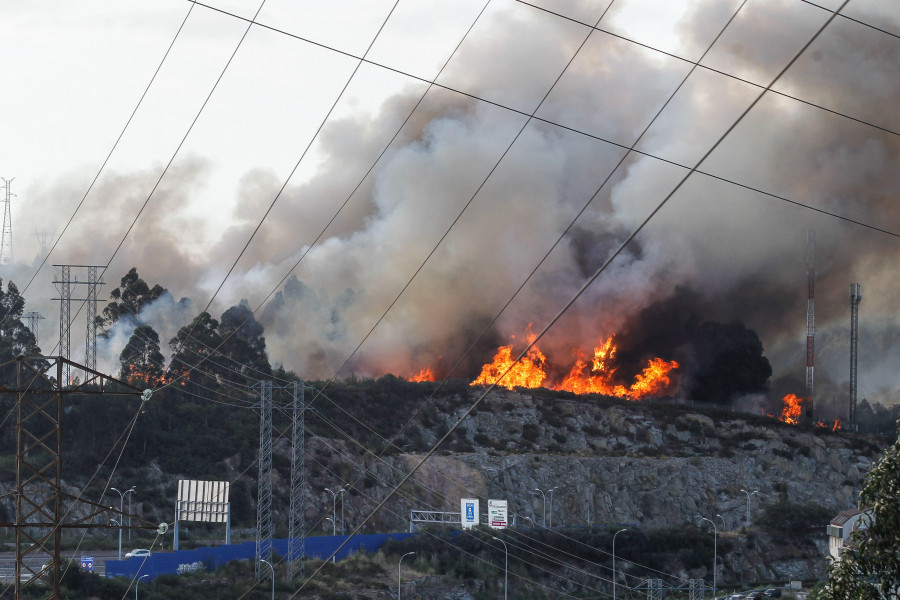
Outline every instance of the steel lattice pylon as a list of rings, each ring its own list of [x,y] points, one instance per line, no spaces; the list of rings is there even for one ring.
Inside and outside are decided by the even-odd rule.
[[[85,365],[90,369],[96,369],[97,335],[97,326],[96,321],[98,297],[97,299],[98,275],[98,266],[87,266],[88,274],[86,308],[87,323],[86,328]]]
[[[68,363],[71,355],[70,351],[71,347],[71,324],[70,317],[72,294],[71,268],[70,265],[53,265],[61,267],[60,279],[52,283],[59,285],[60,296],[59,351],[60,357],[67,361],[60,379],[60,384],[64,386],[70,384],[71,371],[71,367]]]
[[[305,579],[305,539],[306,535],[305,524],[306,497],[307,493],[306,485],[305,454],[305,384],[294,382],[293,387],[292,418],[292,443],[291,466],[290,512],[288,550],[288,557],[289,578],[292,581]]]
[[[3,182],[5,191],[2,201],[4,206],[3,212],[2,237],[0,240],[0,264],[10,264],[13,260],[12,230],[11,207],[11,197],[15,195],[11,193],[11,183],[16,178],[10,179],[0,178]]]
[[[258,489],[255,575],[257,579],[261,578],[264,572],[261,568],[260,560],[267,560],[271,565],[272,545],[272,394],[273,385],[271,381],[261,381],[255,386],[260,388],[260,446],[258,464]]]
[[[53,600],[60,598],[59,581],[61,567],[60,544],[62,530],[72,528],[110,528],[108,517],[112,514],[119,516],[120,523],[124,513],[64,492],[62,486],[61,426],[63,396],[105,394],[141,396],[146,400],[150,395],[129,385],[97,372],[85,369],[86,376],[83,383],[75,387],[60,385],[65,373],[73,368],[84,369],[83,365],[76,365],[61,357],[20,357],[2,366],[15,365],[16,379],[14,386],[0,385],[0,394],[16,394],[16,460],[15,523],[0,523],[0,527],[14,527],[16,551],[14,575],[15,597],[20,599],[22,590],[30,586],[47,591],[44,597]],[[101,515],[107,516],[107,522],[97,525],[91,521]],[[71,516],[75,506],[80,508],[78,518]],[[105,387],[112,382],[117,386],[109,392]],[[37,556],[44,553],[50,556],[49,560]],[[156,526],[137,526],[150,529]]]
[[[44,320],[44,317],[39,313],[35,311],[31,311],[24,314],[23,316],[28,323],[29,329],[34,337],[36,345],[38,342],[38,324],[39,320]]]

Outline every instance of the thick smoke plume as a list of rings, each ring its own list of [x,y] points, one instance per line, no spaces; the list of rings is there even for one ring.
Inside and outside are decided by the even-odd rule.
[[[277,289],[260,314],[272,360],[308,378],[331,377],[362,343],[340,375],[412,374],[429,365],[448,370],[494,319],[625,152],[597,137],[630,146],[691,66],[620,39],[594,33],[536,115],[567,127],[531,122],[493,173],[491,169],[521,127],[526,117],[444,90],[432,90],[391,148],[317,243],[312,243],[364,175],[424,89],[417,84],[385,103],[377,114],[355,114],[327,124],[317,145],[319,165],[313,174],[287,187],[217,300],[218,311],[246,297],[254,307]],[[779,386],[792,376],[802,381],[805,358],[806,231],[817,230],[817,323],[823,346],[817,373],[837,390],[846,379],[847,293],[849,283],[863,283],[860,395],[892,403],[898,387],[896,370],[886,364],[900,343],[900,324],[892,305],[900,255],[899,239],[697,173],[562,318],[540,345],[548,355],[589,349],[612,333],[621,333],[621,352],[644,352],[623,342],[653,339],[654,322],[641,316],[679,305],[672,319],[692,314],[701,322],[740,323],[759,334]],[[769,93],[702,167],[704,171],[894,232],[900,232],[899,136]],[[641,153],[628,158],[454,375],[472,376],[498,345],[532,327],[539,331],[677,182],[685,169]],[[264,167],[246,172],[237,191],[240,207],[218,239],[186,243],[184,232],[195,226],[182,208],[205,178],[202,158],[181,161],[117,258],[113,281],[134,264],[142,276],[204,306],[282,183]],[[583,27],[519,4],[491,14],[462,49],[441,83],[528,112],[534,109],[587,33]],[[838,18],[775,88],[894,131],[900,130],[899,44],[894,38]],[[751,85],[699,69],[638,146],[641,151],[685,166],[695,162],[760,91]],[[803,3],[773,0],[750,3],[703,63],[765,85],[828,15]],[[150,172],[109,177],[60,251],[68,263],[106,257],[148,188]],[[699,1],[678,26],[684,55],[697,58],[738,4]],[[57,204],[83,183],[80,175],[31,192]],[[892,31],[900,30],[898,14],[853,14]],[[604,7],[581,6],[592,22]],[[302,255],[302,260],[285,285],[277,284]]]

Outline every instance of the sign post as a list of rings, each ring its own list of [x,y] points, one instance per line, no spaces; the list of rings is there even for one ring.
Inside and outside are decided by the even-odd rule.
[[[461,498],[461,525],[463,529],[468,529],[477,526],[479,523],[479,500],[476,498]]]
[[[502,529],[508,527],[508,502],[505,500],[500,500],[488,499],[488,523],[491,528]]]

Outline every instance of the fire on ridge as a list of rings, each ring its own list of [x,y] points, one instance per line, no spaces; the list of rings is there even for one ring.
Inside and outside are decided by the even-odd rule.
[[[487,385],[496,384],[511,390],[517,387],[528,388],[544,387],[552,390],[567,391],[577,394],[601,394],[634,400],[671,395],[676,385],[671,373],[680,366],[676,361],[667,361],[661,358],[652,358],[629,386],[612,382],[616,369],[613,364],[617,348],[614,343],[615,337],[611,336],[593,350],[593,356],[589,359],[582,351],[576,351],[573,365],[564,378],[554,382],[549,374],[550,361],[537,345],[532,345],[523,358],[516,364],[512,344],[499,347],[491,362],[483,366],[480,374],[470,385]],[[434,381],[434,375],[431,369],[424,369],[408,379],[412,381]],[[530,345],[537,337],[529,332],[527,339]]]

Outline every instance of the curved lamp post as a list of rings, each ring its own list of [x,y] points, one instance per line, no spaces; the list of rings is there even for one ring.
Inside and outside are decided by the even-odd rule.
[[[745,524],[749,529],[750,523],[750,502],[751,494],[759,494],[759,490],[753,490],[751,493],[744,489],[739,490],[746,494],[747,498],[746,519]]]
[[[271,599],[274,600],[275,591],[275,574],[273,565],[269,562],[263,559],[259,559],[259,562],[267,564],[271,570],[271,578],[272,582],[271,587]]]
[[[114,487],[110,488],[110,491],[116,491],[120,496],[120,509],[119,514],[120,518],[119,541],[118,560],[122,560],[122,555],[121,551],[122,545],[122,525],[124,525],[124,522],[121,517],[124,511],[124,496],[128,494],[136,491],[134,485],[131,488],[123,492]]]
[[[401,567],[402,561],[406,556],[415,555],[415,552],[409,552],[402,555],[398,562],[398,600],[400,600],[401,594]]]
[[[149,578],[149,575],[145,574],[146,575],[142,575],[136,580],[135,585],[135,600],[138,600],[138,586],[140,582],[141,579],[145,578]]]
[[[547,527],[546,508],[546,499],[545,492],[539,488],[535,488],[533,491],[542,494],[543,523],[543,527]]]
[[[343,534],[343,494],[346,490],[342,487],[341,487],[334,491],[329,488],[325,488],[325,491],[330,492],[333,497],[333,521],[335,524],[335,536],[336,534],[336,498],[338,494],[342,494],[342,536]]]
[[[616,582],[615,559],[615,539],[618,534],[628,530],[624,528],[615,533],[613,536],[612,545],[612,568],[613,590],[613,600],[616,600]]]
[[[506,543],[502,540],[496,537],[492,537],[492,539],[500,542],[504,546],[505,552],[505,569],[504,592],[504,600],[507,600],[508,596],[508,548]]]
[[[717,597],[716,596],[716,578],[717,556],[717,528],[715,522],[712,520],[701,516],[701,519],[709,522],[713,525],[714,529],[714,553],[713,576],[713,598]]]
[[[549,489],[550,497],[550,505],[549,516],[550,514],[549,523],[549,527],[552,528],[553,506],[553,492],[562,489],[562,486],[557,486]]]

